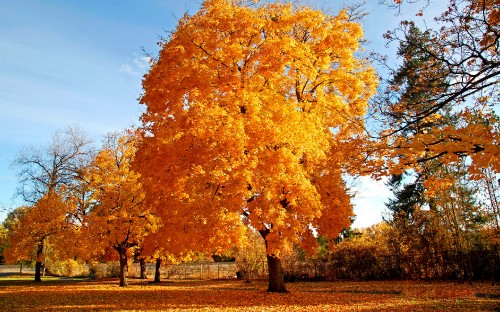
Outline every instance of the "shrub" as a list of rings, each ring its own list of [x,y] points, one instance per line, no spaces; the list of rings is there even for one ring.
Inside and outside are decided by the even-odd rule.
[[[90,272],[89,273],[89,268],[85,263],[71,259],[69,260],[61,261],[57,261],[51,262],[47,264],[47,270],[50,274],[58,276],[73,277],[79,277],[88,276]]]

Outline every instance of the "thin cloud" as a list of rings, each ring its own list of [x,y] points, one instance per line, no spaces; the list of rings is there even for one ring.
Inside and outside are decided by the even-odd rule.
[[[387,178],[384,178],[379,181],[377,181],[368,177],[360,177],[359,185],[353,187],[353,191],[356,195],[356,199],[368,199],[376,197],[382,198],[386,198],[392,194],[391,192],[385,184],[387,183]]]
[[[144,70],[148,70],[150,66],[151,62],[151,58],[147,56],[142,56],[144,57],[136,57],[133,61],[133,62],[136,66],[136,67],[140,68]]]
[[[134,76],[138,76],[139,74],[138,72],[133,70],[132,66],[131,66],[128,64],[124,64],[120,66],[120,71]]]
[[[135,57],[130,64],[125,64],[121,65],[120,70],[120,71],[128,74],[134,76],[139,76],[149,70],[151,62],[151,58],[146,56],[143,56],[139,57]]]

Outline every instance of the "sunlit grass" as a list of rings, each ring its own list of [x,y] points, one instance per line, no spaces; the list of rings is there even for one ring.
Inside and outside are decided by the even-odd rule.
[[[8,280],[4,278],[0,280],[0,305],[3,311],[26,311],[30,310],[61,311],[119,310],[138,311],[159,310],[228,311],[402,311],[452,310],[457,311],[494,311],[500,304],[498,297],[500,288],[486,283],[463,284],[444,282],[387,281],[381,282],[300,282],[287,284],[290,294],[275,294],[266,292],[266,281],[254,281],[249,284],[239,281],[165,281],[159,284],[130,280],[130,287],[120,289],[116,280],[74,282],[76,281],[49,279],[45,282],[35,283],[30,281]],[[492,294],[498,296],[477,296],[477,294]]]

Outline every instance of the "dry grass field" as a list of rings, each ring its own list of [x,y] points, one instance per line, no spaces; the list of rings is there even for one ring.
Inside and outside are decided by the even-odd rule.
[[[159,284],[130,279],[130,287],[119,289],[117,280],[102,280],[96,281],[49,278],[38,284],[22,278],[9,277],[0,279],[0,311],[94,311],[98,310],[119,311],[156,311],[160,310],[179,311],[320,311],[500,311],[500,287],[485,283],[461,284],[450,282],[396,281],[370,282],[299,282],[287,284],[290,294],[276,294],[266,293],[266,281],[254,281],[249,284],[236,280],[186,281],[164,281]]]

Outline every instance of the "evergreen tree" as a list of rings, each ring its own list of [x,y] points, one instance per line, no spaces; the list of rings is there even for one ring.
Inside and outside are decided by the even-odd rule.
[[[410,218],[414,211],[417,205],[424,203],[424,188],[420,174],[413,182],[404,183],[404,178],[409,174],[401,174],[399,175],[392,175],[388,181],[387,185],[394,195],[395,199],[390,199],[386,204],[386,206],[389,210],[392,216],[401,215],[406,218]]]

